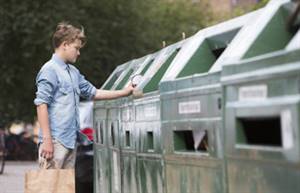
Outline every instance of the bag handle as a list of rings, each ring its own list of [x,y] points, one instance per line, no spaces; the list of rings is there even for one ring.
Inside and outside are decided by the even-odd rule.
[[[48,162],[46,158],[41,157],[40,159],[41,159],[40,163],[39,164],[41,169],[48,169],[50,167],[50,163]]]

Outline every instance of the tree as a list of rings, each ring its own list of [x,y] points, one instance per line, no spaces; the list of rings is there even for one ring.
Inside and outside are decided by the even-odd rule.
[[[65,20],[75,24],[84,26],[88,39],[87,47],[83,48],[81,57],[76,65],[81,71],[95,86],[100,87],[105,80],[116,66],[132,59],[140,57],[160,49],[162,40],[172,43],[181,40],[181,32],[191,35],[207,25],[211,18],[205,3],[182,0],[130,0],[126,1],[118,0],[70,0],[58,1],[24,0],[20,1],[14,0],[0,0],[0,73],[0,128],[17,120],[31,122],[35,115],[35,109],[33,102],[35,95],[35,77],[41,67],[52,55],[51,36],[58,22]]]

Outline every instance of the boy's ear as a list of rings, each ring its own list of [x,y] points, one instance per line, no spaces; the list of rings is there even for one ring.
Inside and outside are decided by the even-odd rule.
[[[62,49],[63,48],[67,48],[65,47],[69,44],[65,41],[64,40],[61,44]]]

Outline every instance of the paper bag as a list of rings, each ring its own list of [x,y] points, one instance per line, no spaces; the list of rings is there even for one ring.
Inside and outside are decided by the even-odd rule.
[[[75,180],[74,169],[41,169],[39,170],[26,172],[25,177],[25,193],[75,193]]]

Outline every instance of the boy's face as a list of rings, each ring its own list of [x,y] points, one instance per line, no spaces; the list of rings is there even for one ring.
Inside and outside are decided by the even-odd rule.
[[[63,46],[64,54],[66,62],[67,63],[72,63],[72,64],[76,62],[77,59],[80,55],[80,48],[82,47],[81,40],[76,39],[74,42],[70,43],[64,43]]]

